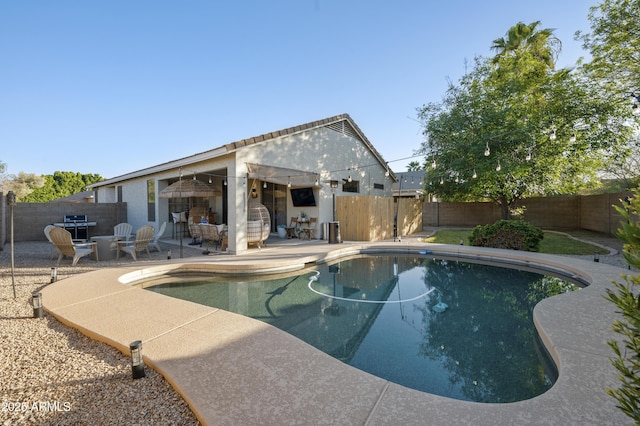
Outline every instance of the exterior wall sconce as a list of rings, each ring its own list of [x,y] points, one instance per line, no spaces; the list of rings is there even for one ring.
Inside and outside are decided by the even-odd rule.
[[[599,253],[600,252],[596,251],[595,250],[594,255],[593,261],[595,262],[599,262]]]
[[[51,270],[51,274],[50,283],[53,283],[57,281],[57,269],[56,267],[52,267]]]
[[[141,352],[142,346],[142,342],[139,340],[131,343],[130,344],[131,358],[132,374],[132,378],[137,379],[145,377],[144,364]]]
[[[42,318],[43,316],[42,300],[42,296],[40,292],[33,292],[32,294],[33,316],[35,318]]]

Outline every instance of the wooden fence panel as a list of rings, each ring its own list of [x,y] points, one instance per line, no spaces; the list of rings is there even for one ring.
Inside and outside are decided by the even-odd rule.
[[[378,241],[393,238],[394,217],[397,209],[398,217],[398,235],[407,235],[422,229],[422,205],[420,200],[410,199],[400,199],[397,205],[391,197],[362,196],[343,196],[336,198],[336,209],[337,219],[340,223],[340,230],[342,239],[352,241]]]

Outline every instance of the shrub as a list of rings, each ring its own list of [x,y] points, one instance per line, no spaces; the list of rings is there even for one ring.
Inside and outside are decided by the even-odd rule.
[[[528,251],[538,251],[540,242],[545,237],[541,229],[527,222],[519,220],[499,220],[493,224],[476,226],[469,237],[469,241],[471,245],[475,246],[499,248]]]
[[[614,282],[616,290],[607,289],[606,299],[615,304],[617,308],[616,312],[621,315],[614,321],[612,329],[619,335],[617,339],[612,339],[607,342],[615,354],[610,363],[618,370],[619,388],[606,388],[607,393],[617,400],[619,408],[637,424],[640,424],[640,377],[637,373],[640,369],[640,296],[638,292],[640,285],[640,275],[623,275],[625,283]],[[616,232],[616,236],[624,242],[623,253],[627,263],[636,268],[640,268],[640,205],[640,189],[636,189],[624,207],[614,206],[619,213],[623,215],[625,221],[621,222],[621,228]]]

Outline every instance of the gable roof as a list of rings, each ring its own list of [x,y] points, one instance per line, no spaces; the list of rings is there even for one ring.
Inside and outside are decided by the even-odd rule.
[[[346,113],[292,127],[229,143],[213,149],[146,168],[89,185],[88,188],[95,188],[120,182],[188,165],[197,162],[204,161],[221,156],[254,144],[307,131],[316,128],[325,127],[353,137],[357,139],[366,146],[381,165],[389,170],[389,174],[394,181],[398,180],[380,154],[374,147],[350,116]]]

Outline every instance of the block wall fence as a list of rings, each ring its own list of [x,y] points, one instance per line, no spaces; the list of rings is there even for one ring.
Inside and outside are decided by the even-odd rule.
[[[127,203],[76,203],[50,202],[48,203],[18,203],[13,207],[14,225],[14,242],[29,241],[47,241],[43,231],[45,226],[58,222],[62,222],[65,215],[83,214],[88,216],[88,220],[97,222],[97,226],[91,227],[89,231],[90,235],[108,235],[113,234],[113,228],[116,224],[127,221]],[[0,249],[10,241],[10,208],[7,204],[5,194],[0,193],[2,200],[0,204],[0,213],[1,217],[0,228]]]
[[[525,207],[524,217],[528,222],[545,229],[583,229],[611,235],[619,228],[622,217],[612,206],[623,206],[625,197],[633,195],[629,192],[583,196],[565,196],[529,198],[518,203],[518,207]],[[434,203],[424,202],[422,210],[423,227],[470,227],[492,223],[501,218],[501,213],[498,206],[490,202],[473,202],[469,203],[447,202],[440,202]]]

